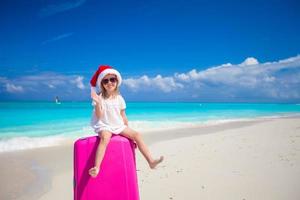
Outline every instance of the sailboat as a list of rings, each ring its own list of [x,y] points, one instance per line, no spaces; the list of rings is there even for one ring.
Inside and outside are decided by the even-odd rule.
[[[60,100],[59,100],[58,96],[56,96],[55,101],[56,104],[61,104]]]

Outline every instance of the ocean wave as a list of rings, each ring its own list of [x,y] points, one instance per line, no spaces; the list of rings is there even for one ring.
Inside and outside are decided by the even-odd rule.
[[[203,121],[166,121],[141,121],[135,120],[137,121],[131,121],[129,125],[132,128],[138,130],[136,131],[147,132],[158,131],[175,129],[182,128],[190,128],[201,127],[217,125],[227,123],[238,122],[253,121],[260,120],[273,119],[289,117],[300,117],[300,113],[281,113],[283,114],[276,115],[264,116],[242,117],[233,118],[221,119],[210,119]]]
[[[42,147],[53,146],[61,144],[65,137],[61,136],[48,136],[46,137],[18,137],[2,139],[0,141],[0,152],[5,152],[21,150],[37,148]]]
[[[8,152],[22,150],[38,148],[45,147],[54,146],[62,144],[67,141],[74,141],[79,138],[91,136],[97,134],[91,129],[93,128],[86,126],[82,127],[75,131],[64,131],[68,129],[62,129],[62,133],[58,134],[43,136],[44,135],[36,136],[32,136],[33,133],[27,132],[28,136],[20,136],[4,137],[0,138],[0,152]],[[131,128],[136,130],[142,133],[167,130],[171,129],[186,128],[198,126],[203,123],[188,122],[170,121],[131,121],[129,125]],[[211,124],[216,124],[216,122]],[[37,131],[33,129],[32,131]]]
[[[74,128],[68,128],[66,127],[62,128],[60,132],[54,131],[50,136],[50,130],[48,135],[44,135],[44,131],[38,131],[34,128],[31,133],[28,129],[28,131],[23,133],[28,135],[19,136],[17,135],[13,136],[9,133],[5,136],[0,137],[0,152],[6,152],[22,150],[38,148],[43,147],[56,146],[62,144],[66,142],[74,141],[79,138],[91,136],[95,134],[91,127],[87,126],[79,127],[74,132]],[[40,135],[37,135],[36,131],[40,133]]]
[[[0,152],[5,152],[21,150],[38,148],[43,147],[53,146],[62,144],[67,141],[74,141],[79,138],[91,136],[96,135],[90,126],[84,126],[76,128],[78,130],[70,129],[67,127],[62,127],[60,134],[54,133],[51,135],[38,135],[32,136],[32,133],[28,132],[26,136],[16,136],[0,137]],[[201,127],[212,126],[220,124],[235,122],[244,121],[250,121],[262,119],[270,119],[286,117],[299,117],[300,115],[299,113],[295,114],[288,113],[284,115],[260,116],[261,117],[242,118],[220,119],[212,119],[204,121],[178,121],[172,120],[156,121],[152,121],[134,120],[129,122],[129,126],[133,129],[142,133],[146,133],[158,131],[172,130],[176,129],[189,128]],[[36,131],[34,128],[32,131]]]

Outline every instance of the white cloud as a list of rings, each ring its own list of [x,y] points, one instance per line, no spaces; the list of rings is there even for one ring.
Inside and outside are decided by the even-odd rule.
[[[34,75],[30,75],[19,77],[13,79],[9,79],[1,76],[0,83],[5,86],[7,92],[39,92],[44,91],[44,93],[48,89],[55,90],[53,89],[62,90],[66,90],[71,89],[75,87],[83,91],[86,87],[83,82],[84,78],[83,76],[73,75],[64,75],[55,73],[47,72],[46,72]],[[13,83],[18,83],[18,86],[17,86]]]
[[[73,35],[75,33],[64,33],[66,34],[62,34],[47,40],[42,42],[42,46],[43,45],[57,41],[62,39],[67,38]]]
[[[69,1],[58,4],[52,4],[45,7],[40,10],[39,14],[41,17],[45,17],[53,15],[57,13],[58,13],[70,10],[78,7],[82,5],[87,1],[85,0],[77,0],[75,1]]]
[[[144,75],[139,78],[135,79],[131,78],[126,79],[123,81],[124,85],[134,91],[145,90],[149,89],[158,90],[168,93],[168,92],[175,91],[178,89],[183,88],[183,85],[180,83],[176,83],[174,79],[174,77],[163,77],[160,75],[155,76],[157,77],[149,78],[148,76]]]
[[[257,59],[252,57],[248,57],[247,60],[246,58],[244,62],[239,65],[243,66],[254,65],[260,64],[259,63]]]
[[[77,88],[81,89],[81,90],[85,89],[85,87],[83,83],[84,76],[83,78],[83,76],[79,76],[75,78],[75,80],[70,81],[75,84]]]
[[[175,74],[176,80],[185,81],[192,81],[194,80],[202,82],[217,84],[222,84],[236,86],[240,86],[251,87],[258,86],[258,84],[274,82],[276,80],[275,73],[283,69],[300,68],[300,55],[291,59],[282,61],[270,63],[265,63],[259,64],[255,58],[247,58],[243,63],[236,65],[223,65],[211,68],[198,72],[194,69],[189,72],[180,74]]]
[[[273,62],[259,63],[256,58],[250,57],[240,64],[233,64],[229,63],[216,66],[203,70],[199,70],[193,69],[184,73],[176,73],[172,76],[164,77],[158,74],[155,78],[150,78],[145,75],[137,79],[129,78],[124,81],[125,86],[134,91],[148,91],[152,89],[158,89],[163,92],[178,92],[178,95],[183,92],[191,94],[191,97],[197,95],[195,96],[203,97],[206,95],[236,98],[235,97],[247,99],[248,97],[281,99],[300,98],[300,55],[293,57]]]
[[[56,88],[54,85],[50,84],[48,84],[48,87],[51,88]]]
[[[230,63],[225,63],[227,64],[222,64],[221,67],[228,67],[233,65]]]
[[[173,77],[162,77],[161,75],[157,75],[156,77],[151,80],[153,80],[153,84],[155,85],[163,91],[166,92],[170,92],[174,90],[178,90],[177,89],[183,88],[183,85],[179,83],[176,83]]]
[[[124,79],[123,83],[127,92],[142,92],[144,100],[148,97],[154,98],[160,98],[172,100],[193,100],[220,101],[224,100],[229,101],[260,101],[260,100],[285,102],[291,100],[296,101],[300,101],[300,55],[278,61],[259,63],[256,58],[247,59],[243,62],[239,64],[223,64],[202,70],[196,69],[192,69],[183,73],[178,73],[168,76],[157,75],[150,77],[146,75],[140,76],[136,78],[130,77]],[[36,75],[17,77],[13,79],[9,79],[6,77],[0,77],[0,90],[1,96],[6,93],[18,93],[22,92],[29,95],[34,94],[38,95],[48,93],[54,94],[69,95],[73,98],[83,98],[87,93],[88,83],[84,83],[84,77],[80,75],[66,75],[48,72],[37,74]]]
[[[17,86],[13,84],[9,83],[6,83],[6,91],[10,93],[22,93],[24,90],[22,86]]]
[[[175,73],[174,77],[175,75],[175,79],[176,78],[182,81],[188,81],[190,76],[188,76],[188,75],[183,73],[181,74]]]

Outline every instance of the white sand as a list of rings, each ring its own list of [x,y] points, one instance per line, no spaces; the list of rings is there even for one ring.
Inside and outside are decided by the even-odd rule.
[[[158,157],[162,153],[165,157],[165,161],[155,170],[150,170],[139,152],[137,151],[138,174],[141,200],[166,199],[241,199],[249,199],[296,200],[300,199],[300,118],[280,118],[282,119],[262,120],[255,122],[237,122],[210,127],[174,131],[170,132],[166,131],[159,133],[148,134],[144,137],[154,155]],[[28,151],[17,154],[7,153],[0,155],[0,159],[21,158],[34,161],[38,164],[39,171],[47,173],[51,178],[39,186],[34,185],[35,189],[20,189],[11,195],[13,188],[1,189],[0,200],[6,190],[6,197],[15,197],[13,199],[39,199],[43,200],[62,199],[73,199],[72,180],[73,180],[72,143],[61,147],[54,147]],[[18,165],[12,163],[9,169],[26,168],[25,164]],[[8,174],[6,162],[1,162],[2,173]],[[0,184],[7,184],[8,180],[1,179]],[[22,197],[16,193],[26,191]],[[23,179],[28,181],[32,179],[32,175],[29,179]],[[32,174],[28,172],[24,174]]]
[[[165,142],[157,143],[151,146],[155,154],[161,153],[167,156],[164,164],[153,173],[143,167],[141,172],[139,172],[140,182],[141,199],[145,200],[158,199],[241,199],[270,199],[274,200],[278,199],[285,200],[283,199],[295,200],[300,199],[300,119],[278,119],[245,127],[222,131],[216,132],[218,133],[171,140]]]

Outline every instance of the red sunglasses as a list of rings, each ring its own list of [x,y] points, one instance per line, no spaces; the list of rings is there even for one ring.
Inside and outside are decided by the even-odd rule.
[[[113,83],[117,82],[117,78],[112,77],[112,78],[107,79],[103,79],[102,82],[104,84],[108,84],[109,82]]]

